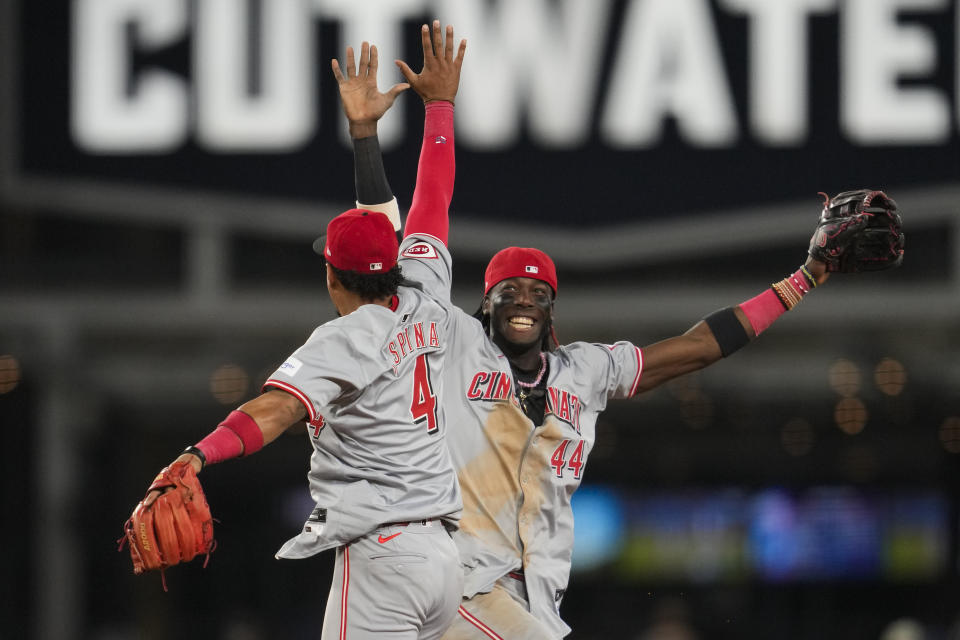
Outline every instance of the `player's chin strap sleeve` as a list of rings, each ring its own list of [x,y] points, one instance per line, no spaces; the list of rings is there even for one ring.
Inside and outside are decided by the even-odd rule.
[[[797,271],[781,281],[774,283],[771,287],[755,297],[740,304],[739,307],[750,323],[754,333],[753,337],[746,331],[737,316],[733,307],[728,307],[717,311],[703,318],[711,330],[721,350],[723,357],[727,357],[750,342],[752,338],[758,336],[772,324],[779,316],[799,303],[806,294],[816,286],[816,281],[806,268],[802,266]]]
[[[216,429],[195,445],[187,448],[184,453],[191,453],[198,456],[203,464],[213,464],[237,457],[251,455],[263,447],[263,433],[253,418],[244,412],[235,410],[231,412],[223,422]],[[198,455],[195,449],[201,451]]]

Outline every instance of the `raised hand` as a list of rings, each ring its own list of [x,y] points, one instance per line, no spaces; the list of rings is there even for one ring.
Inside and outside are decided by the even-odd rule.
[[[351,46],[346,48],[346,77],[343,73],[337,60],[332,58],[331,66],[338,85],[342,105],[350,127],[351,138],[361,138],[375,135],[377,122],[393,104],[397,96],[411,86],[406,83],[397,83],[384,94],[379,91],[377,85],[378,54],[376,46],[363,42],[361,48],[359,66],[355,66],[354,50]]]
[[[431,28],[426,25],[421,26],[421,36],[424,62],[422,71],[417,74],[403,61],[397,59],[396,63],[412,88],[419,94],[425,103],[436,100],[454,102],[458,88],[461,68],[466,47],[466,39],[461,41],[455,58],[453,54],[454,31],[451,25],[447,25],[444,39],[439,20],[434,20]]]

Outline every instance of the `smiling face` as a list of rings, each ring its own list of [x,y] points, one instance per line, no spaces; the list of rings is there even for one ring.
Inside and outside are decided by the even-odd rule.
[[[553,291],[549,284],[541,280],[524,277],[517,277],[503,280],[495,285],[484,299],[482,311],[490,316],[490,327],[492,340],[506,352],[515,354],[519,352],[532,351],[539,352],[543,337],[551,330],[553,311]]]

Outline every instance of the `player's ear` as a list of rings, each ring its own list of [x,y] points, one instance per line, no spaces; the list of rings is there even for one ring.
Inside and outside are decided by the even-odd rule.
[[[484,295],[481,302],[480,310],[482,315],[490,315],[490,308],[491,304],[489,295]]]
[[[333,291],[339,288],[343,288],[337,277],[330,264],[328,263],[324,266],[326,266],[326,280],[328,291]]]

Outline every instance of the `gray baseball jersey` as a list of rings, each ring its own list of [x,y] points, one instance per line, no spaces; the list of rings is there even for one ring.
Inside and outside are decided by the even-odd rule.
[[[335,578],[324,623],[325,636],[346,630],[349,623],[350,637],[438,637],[456,611],[462,579],[454,545],[446,529],[456,529],[463,503],[445,440],[444,414],[439,398],[445,384],[440,372],[449,349],[451,311],[416,288],[400,287],[393,309],[371,303],[321,326],[275,371],[263,387],[283,390],[295,396],[307,410],[307,427],[313,446],[308,478],[311,495],[317,506],[298,535],[282,545],[277,558],[303,558],[333,547],[338,548]],[[408,583],[402,588],[381,576],[369,575],[377,571]],[[424,583],[424,574],[435,577]]]
[[[523,569],[530,611],[556,638],[570,631],[559,615],[559,605],[568,583],[573,540],[573,517],[570,498],[579,485],[594,441],[596,420],[610,398],[633,396],[642,372],[642,350],[627,342],[605,345],[576,342],[549,353],[545,421],[538,427],[518,407],[509,360],[485,334],[479,322],[461,311],[452,322],[450,353],[457,363],[444,369],[443,405],[450,432],[447,440],[463,492],[464,510],[459,531],[454,535],[465,570],[465,598],[490,591],[497,580],[513,571]],[[452,262],[445,245],[428,237],[410,236],[401,246],[404,273],[422,284],[426,292],[439,299],[449,296]]]

